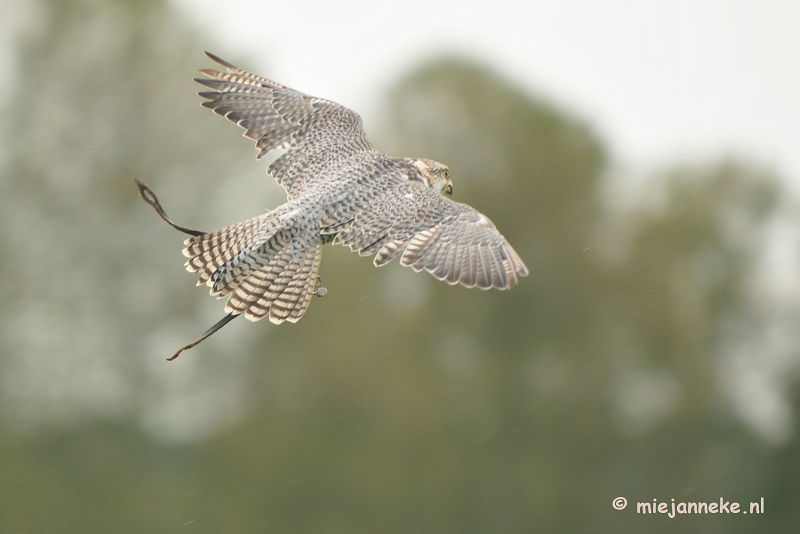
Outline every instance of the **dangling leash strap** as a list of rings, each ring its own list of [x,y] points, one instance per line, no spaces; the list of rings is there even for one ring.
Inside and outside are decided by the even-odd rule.
[[[133,179],[139,188],[141,197],[150,205],[154,208],[157,213],[164,221],[177,230],[188,235],[197,236],[203,235],[207,232],[192,229],[178,225],[170,219],[162,207],[155,194],[150,187],[136,179]]]
[[[183,351],[190,349],[201,343],[204,340],[209,337],[224,326],[229,322],[239,316],[232,313],[229,313],[218,322],[201,335],[198,339],[178,349],[174,355],[167,359],[167,361],[175,360]]]
[[[204,235],[206,232],[199,231],[178,225],[170,219],[162,207],[155,194],[149,186],[135,179],[135,181],[140,191],[140,195],[148,204],[154,208],[157,213],[164,221],[177,230],[183,233],[194,236]],[[194,347],[226,325],[229,322],[238,316],[231,313],[229,313],[205,332],[196,340],[178,349],[167,361],[171,361],[175,359],[184,351]]]

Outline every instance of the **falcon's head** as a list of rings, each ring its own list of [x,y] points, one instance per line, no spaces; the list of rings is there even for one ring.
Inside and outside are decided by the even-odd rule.
[[[428,186],[435,191],[452,197],[453,187],[452,181],[449,178],[449,168],[444,164],[428,159],[415,159],[411,162],[420,172]]]

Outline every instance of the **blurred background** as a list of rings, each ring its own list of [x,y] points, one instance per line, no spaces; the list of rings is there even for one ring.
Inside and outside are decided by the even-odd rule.
[[[0,6],[0,343],[0,532],[318,532],[322,533],[731,532],[783,532],[800,530],[800,437],[800,264],[800,7],[794,2],[719,1],[405,2],[399,7],[309,1],[302,4],[199,0],[5,0]],[[182,235],[165,225],[139,197],[133,178],[149,183],[178,223],[209,231],[256,215],[285,200],[237,128],[200,107],[192,76],[210,64],[203,49],[302,91],[340,102],[362,113],[368,133],[381,150],[397,155],[432,158],[449,164],[457,198],[491,217],[529,266],[531,275],[508,293],[453,288],[393,263],[381,269],[341,247],[326,247],[320,273],[329,291],[297,325],[236,321],[171,364],[164,359],[223,316],[222,306],[183,269]],[[749,502],[765,498],[764,515],[644,516],[635,512],[636,501],[717,501]],[[617,511],[610,505],[616,496],[627,497],[628,509]]]

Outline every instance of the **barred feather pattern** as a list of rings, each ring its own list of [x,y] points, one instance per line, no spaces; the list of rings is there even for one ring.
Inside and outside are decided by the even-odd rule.
[[[459,283],[467,287],[507,289],[517,284],[520,277],[527,276],[528,270],[516,252],[496,230],[489,219],[474,211],[466,212],[455,218],[448,218],[431,229],[418,233],[407,244],[400,260],[402,265],[409,266],[416,271],[426,270],[438,279],[452,285]],[[393,247],[385,247],[380,250],[384,256],[376,258],[376,264],[395,251]]]
[[[280,217],[273,212],[206,234],[187,239],[183,254],[189,258],[185,265],[188,271],[201,273],[197,285],[209,285],[211,294],[221,298],[228,296],[225,312],[237,315],[243,313],[248,320],[256,321],[267,316],[276,324],[284,321],[297,322],[307,309],[313,294],[321,256],[322,238],[318,232],[306,233],[298,237],[293,230],[280,228]]]
[[[269,173],[285,188],[290,199],[297,195],[302,189],[317,182],[320,173],[325,167],[359,153],[376,152],[363,129],[361,117],[352,110],[333,102],[304,94],[234,66],[208,52],[210,58],[227,68],[224,72],[209,68],[200,70],[209,78],[196,78],[195,81],[213,90],[197,93],[206,100],[201,104],[245,129],[244,136],[255,141],[259,159],[275,148],[289,149],[269,167]]]
[[[226,227],[211,233],[204,234],[184,240],[185,247],[182,252],[188,259],[185,265],[189,272],[199,272],[200,276],[197,285],[208,284],[211,288],[211,294],[223,296],[228,293],[227,288],[231,282],[230,278],[235,276],[234,270],[243,263],[247,263],[249,254],[259,242],[259,234],[269,240],[268,230],[270,217],[268,213],[263,215]]]
[[[136,180],[141,196],[168,225],[193,237],[185,241],[186,270],[198,274],[197,285],[209,285],[211,295],[226,299],[226,315],[194,341],[178,349],[169,360],[204,341],[240,314],[252,322],[268,317],[272,323],[297,322],[305,313],[313,296],[327,293],[318,281],[322,247],[327,243],[344,245],[363,256],[375,255],[373,263],[378,268],[399,257],[400,264],[416,271],[426,271],[439,280],[471,288],[508,290],[530,273],[519,256],[489,218],[465,204],[451,201],[453,187],[447,166],[429,159],[398,158],[379,153],[368,139],[358,114],[338,104],[302,93],[239,68],[209,53],[206,54],[226,70],[201,69],[206,78],[194,79],[208,89],[200,92],[202,105],[245,129],[244,136],[255,142],[258,160],[274,149],[286,150],[267,170],[287,192],[287,202],[269,212],[207,234],[176,224],[169,218],[150,187]]]
[[[489,218],[465,204],[454,202],[433,191],[420,181],[406,178],[413,169],[400,167],[395,173],[384,173],[382,187],[371,189],[375,196],[363,195],[361,201],[349,200],[355,209],[332,211],[333,215],[323,221],[323,232],[336,233],[335,244],[342,244],[364,256],[377,254],[373,262],[378,268],[400,255],[402,265],[410,267],[418,272],[424,270],[451,285],[456,284],[483,289],[508,289],[516,285],[521,277],[528,275],[528,270],[516,252],[499,232]]]
[[[196,80],[210,90],[198,93],[206,100],[201,104],[245,129],[245,136],[255,141],[259,157],[278,147],[288,151],[272,163],[268,170],[287,191],[288,201],[274,210],[208,234],[194,236],[185,242],[186,269],[199,274],[198,285],[209,285],[211,294],[227,300],[225,312],[255,321],[267,317],[274,323],[298,321],[307,310],[314,292],[324,242],[344,245],[364,256],[375,255],[373,263],[379,267],[398,257],[401,264],[417,271],[427,271],[439,280],[468,287],[510,289],[529,273],[519,256],[487,217],[467,205],[452,201],[443,194],[449,185],[446,166],[432,161],[393,157],[377,152],[367,138],[357,113],[332,102],[303,94],[238,68],[210,54],[226,70],[202,69],[207,77]]]
[[[256,321],[268,316],[271,322],[279,324],[284,321],[297,322],[307,310],[314,292],[316,278],[320,264],[322,244],[319,239],[317,244],[310,248],[295,250],[290,243],[237,285],[228,300],[225,311],[234,314],[243,313],[248,320]]]

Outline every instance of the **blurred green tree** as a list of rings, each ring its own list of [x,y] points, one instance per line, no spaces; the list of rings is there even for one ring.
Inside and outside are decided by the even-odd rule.
[[[42,1],[32,13],[27,34],[17,43],[19,60],[12,94],[6,101],[2,131],[5,153],[0,184],[2,268],[4,281],[0,286],[4,312],[2,338],[5,416],[23,426],[37,423],[70,425],[87,417],[141,417],[153,429],[175,434],[158,409],[151,409],[155,399],[170,402],[178,388],[182,398],[193,391],[202,397],[209,381],[219,382],[222,370],[202,364],[185,373],[205,385],[195,390],[190,382],[177,383],[150,364],[179,340],[201,330],[207,318],[198,316],[203,295],[186,287],[178,248],[182,240],[159,222],[136,195],[135,178],[163,188],[165,198],[174,199],[174,215],[200,227],[221,224],[219,210],[231,207],[229,191],[248,176],[242,165],[252,153],[218,122],[210,121],[191,96],[200,47],[197,39],[163,1],[103,1]],[[218,403],[215,410],[208,409],[208,426],[217,427],[231,412]],[[226,217],[264,208],[244,198]],[[235,366],[227,366],[228,387],[236,390]],[[229,348],[247,347],[247,336],[234,336]],[[254,168],[251,174],[262,184],[266,179]]]

